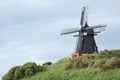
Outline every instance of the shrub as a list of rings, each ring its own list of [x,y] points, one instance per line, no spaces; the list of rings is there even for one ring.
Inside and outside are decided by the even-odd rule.
[[[33,69],[37,66],[36,63],[32,62],[28,62],[26,63],[22,66],[23,67],[21,68],[25,70],[29,68],[33,68]]]
[[[35,67],[36,74],[38,72],[46,71],[45,70],[47,69],[43,66],[38,65],[38,66]]]
[[[29,62],[27,63],[22,66],[16,66],[12,68],[8,71],[9,72],[5,74],[2,78],[2,80],[18,80],[24,77],[32,76],[33,75],[37,73],[37,72],[41,72],[45,70],[44,67],[43,67],[39,65],[35,65],[37,64],[33,62]]]
[[[72,69],[73,65],[73,64],[74,63],[70,62],[64,65],[66,66],[64,68],[65,70]]]
[[[111,69],[120,68],[120,59],[116,57],[112,57],[114,58],[109,59],[104,63],[106,64],[103,64],[101,68],[102,70],[106,70]]]
[[[31,76],[35,74],[35,73],[34,69],[30,68],[26,69],[24,73],[26,77],[29,76]]]
[[[65,66],[66,71],[68,69],[77,69],[89,67],[99,68],[103,70],[109,69],[113,69],[118,68],[120,67],[120,58],[119,60],[120,56],[120,50],[103,50],[105,51],[101,51],[100,53],[89,54],[88,56],[81,56],[72,62],[68,64],[66,65],[68,66]]]
[[[119,57],[120,59],[120,50],[105,50],[100,52],[103,56],[111,58],[112,57]]]
[[[88,66],[89,62],[88,56],[87,58],[86,56],[83,58],[79,61],[78,60],[79,64],[79,68],[84,68]]]
[[[66,65],[64,68],[65,70],[72,69],[77,69],[84,68],[88,66],[88,61],[89,61],[87,57],[85,56],[81,56],[81,57],[77,59],[74,61],[70,62],[67,64]]]
[[[98,68],[102,67],[102,66],[106,61],[108,59],[103,59],[99,60],[100,59],[96,60],[93,66],[94,67],[100,67]]]
[[[12,68],[8,71],[8,73],[3,76],[2,79],[3,80],[15,80],[14,77],[16,76],[14,76],[16,69],[20,67],[21,66],[16,66]]]
[[[76,69],[79,68],[79,63],[80,62],[77,61],[73,62],[72,67],[72,69]]]
[[[89,65],[83,62],[79,62],[79,64],[78,68],[85,68]]]
[[[24,73],[21,66],[20,66],[15,70],[14,75],[14,80],[17,80],[23,77],[24,77]]]
[[[43,66],[52,65],[52,62],[45,62],[43,65]]]
[[[89,60],[88,65],[88,67],[93,67],[94,63],[95,65],[95,60]]]

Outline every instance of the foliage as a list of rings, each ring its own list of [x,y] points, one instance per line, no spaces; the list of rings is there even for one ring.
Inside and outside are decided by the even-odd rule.
[[[79,69],[89,67],[87,68],[91,67],[95,68],[99,68],[103,70],[111,69],[118,68],[120,67],[119,65],[120,63],[119,59],[120,57],[120,50],[103,50],[105,51],[101,51],[101,53],[97,53],[91,54],[88,56],[81,56],[76,60],[72,62],[65,66],[65,70],[70,69]]]
[[[70,62],[64,65],[66,66],[64,68],[65,70],[72,69],[72,66],[73,64],[74,63]]]
[[[19,75],[17,76],[16,77],[17,71],[16,73],[17,69],[21,66],[16,66],[12,68],[8,71],[8,73],[4,75],[6,76],[3,76],[2,80],[16,80],[17,79]]]
[[[117,50],[106,50],[99,52],[104,56],[109,58],[114,57],[119,57],[120,59],[120,50],[119,49]]]
[[[3,76],[2,80],[18,80],[24,77],[26,77],[34,75],[39,72],[40,72],[44,71],[44,67],[43,67],[39,65],[35,65],[37,64],[33,62],[29,62],[27,63],[22,66],[16,66],[12,68],[8,71],[8,73]]]
[[[13,74],[14,74],[14,79],[12,80],[17,80],[23,77],[24,77],[24,73],[22,67],[20,66],[18,67],[17,68]]]
[[[43,67],[44,66],[52,65],[52,62],[47,62],[43,63]]]
[[[100,66],[105,63],[105,58],[103,61],[103,56],[100,54],[91,54],[88,56],[82,56],[74,61],[66,65],[65,67],[66,71],[68,69],[79,69],[89,67],[96,67]]]
[[[112,58],[107,60],[105,64],[103,64],[101,68],[102,70],[106,70],[111,69],[120,68],[120,58],[114,57]]]

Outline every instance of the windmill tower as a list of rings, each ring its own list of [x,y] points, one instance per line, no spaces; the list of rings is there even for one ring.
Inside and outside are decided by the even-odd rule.
[[[88,7],[83,7],[81,14],[81,23],[80,21],[81,28],[77,28],[67,29],[62,31],[61,35],[64,35],[78,32],[78,35],[74,35],[74,37],[78,37],[78,38],[77,42],[78,40],[76,47],[76,49],[74,53],[82,54],[86,53],[90,54],[96,52],[98,52],[98,48],[95,41],[94,36],[95,36],[99,33],[105,30],[106,26],[107,25],[101,25],[89,26],[87,22],[87,18],[88,16],[87,11],[88,13]]]

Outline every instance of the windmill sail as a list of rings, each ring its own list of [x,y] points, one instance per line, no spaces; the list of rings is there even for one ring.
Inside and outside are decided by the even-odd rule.
[[[100,25],[102,24],[99,25],[91,26],[84,29],[82,30],[86,30],[99,28],[106,28],[106,25]]]
[[[106,30],[106,27],[98,27],[100,28],[95,28],[94,31],[94,33],[99,33]]]
[[[61,35],[69,34],[72,33],[79,32],[80,28],[73,28],[69,29],[66,29],[61,32]]]
[[[84,25],[87,24],[88,16],[88,7],[86,6],[85,8],[84,6],[81,14],[81,22],[80,23],[81,27],[82,27],[86,26]]]
[[[78,53],[80,48],[80,37],[77,37],[77,39],[75,47],[75,52]]]

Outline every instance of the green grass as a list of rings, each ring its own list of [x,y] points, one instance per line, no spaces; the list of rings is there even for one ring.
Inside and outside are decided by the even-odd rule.
[[[46,70],[47,69],[45,72],[39,73],[33,76],[24,78],[25,79],[20,79],[23,80],[120,80],[120,70],[119,68],[115,69],[109,69],[111,70],[102,71],[100,68],[96,67],[91,67],[81,68],[71,69],[65,70],[65,66],[69,65],[69,63],[71,63],[69,59],[70,58],[65,58],[60,60],[54,64],[50,66],[46,66]],[[102,57],[102,54],[100,57],[98,53],[97,55],[91,54],[93,55],[90,55],[89,59],[94,61],[98,59],[100,60],[101,58],[101,60],[105,59],[109,59],[110,58]],[[82,57],[77,60],[79,61],[80,59],[84,59],[84,57]]]
[[[56,71],[52,72],[50,71],[38,74],[34,76],[27,78],[21,79],[24,80],[120,80],[119,75],[120,77],[120,71],[118,70],[110,70],[105,72],[98,70],[87,69],[84,69],[80,70],[74,70],[64,71],[66,70],[60,71]]]

